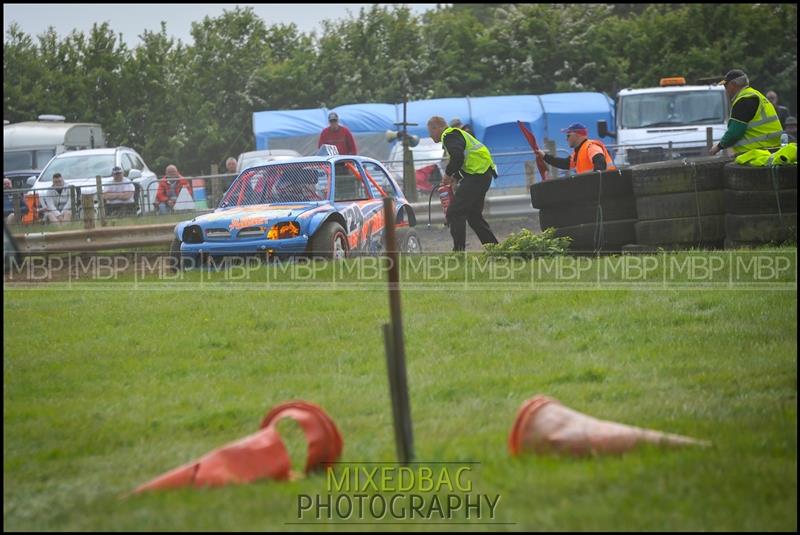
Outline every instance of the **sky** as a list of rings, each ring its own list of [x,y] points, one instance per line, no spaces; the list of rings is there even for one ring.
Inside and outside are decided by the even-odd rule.
[[[321,31],[321,20],[347,19],[351,15],[357,17],[361,8],[368,8],[374,4],[20,4],[3,3],[4,37],[12,22],[17,22],[23,31],[35,37],[46,30],[49,26],[53,26],[61,39],[75,29],[88,34],[93,23],[109,22],[114,31],[122,34],[123,39],[130,48],[140,44],[139,36],[144,30],[159,31],[161,20],[166,22],[167,34],[188,44],[192,42],[190,31],[192,22],[199,22],[206,16],[217,17],[226,9],[248,6],[269,25],[279,23],[295,23],[301,32]],[[408,4],[414,14],[418,15],[435,8],[437,4]]]

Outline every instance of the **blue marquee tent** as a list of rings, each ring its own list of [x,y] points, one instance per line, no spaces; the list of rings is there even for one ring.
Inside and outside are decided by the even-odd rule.
[[[565,157],[571,152],[561,130],[573,122],[580,122],[588,126],[590,137],[597,138],[596,122],[603,119],[610,125],[614,124],[613,102],[606,94],[587,92],[575,92],[538,95],[527,95],[450,98],[412,101],[407,104],[408,121],[419,125],[409,127],[410,134],[427,137],[427,119],[437,114],[448,120],[457,117],[472,126],[476,137],[490,149],[498,166],[499,176],[492,186],[497,188],[526,186],[525,162],[533,162],[534,155],[517,125],[518,120],[524,122],[536,136],[543,149],[547,140],[555,141],[558,156]],[[322,108],[298,110],[278,110],[253,113],[253,127],[257,149],[291,148],[310,155],[316,151],[319,134],[328,124],[327,116],[330,111],[336,111],[342,124],[348,127],[356,139],[360,154],[386,161],[392,145],[386,142],[385,134],[386,130],[398,130],[396,124],[402,120],[403,104],[372,103],[343,105],[332,109]]]

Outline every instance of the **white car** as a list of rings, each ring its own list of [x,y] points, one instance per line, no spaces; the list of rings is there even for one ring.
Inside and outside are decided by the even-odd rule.
[[[96,190],[96,176],[101,176],[103,185],[110,184],[113,180],[111,172],[115,166],[121,167],[126,177],[137,186],[137,213],[153,212],[158,179],[155,173],[151,171],[137,152],[127,147],[108,148],[70,151],[59,154],[52,158],[37,177],[29,179],[33,191],[48,189],[52,187],[52,176],[57,172],[61,174],[66,186],[74,186],[80,188],[80,194],[94,194]]]
[[[302,157],[300,153],[294,150],[286,149],[274,149],[272,150],[262,150],[246,152],[239,155],[237,162],[237,172],[241,173],[245,169],[250,167],[259,166],[274,161],[285,160],[293,158]]]
[[[434,185],[439,183],[445,167],[444,150],[441,143],[436,143],[429,137],[422,137],[416,146],[410,147],[414,163],[414,167],[416,174],[417,190],[424,192],[430,192]],[[403,146],[401,142],[397,142],[392,148],[389,159],[385,163],[386,167],[392,172],[399,183],[403,184]]]

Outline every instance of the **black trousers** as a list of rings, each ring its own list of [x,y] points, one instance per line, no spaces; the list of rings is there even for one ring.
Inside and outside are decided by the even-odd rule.
[[[493,176],[491,167],[482,175],[475,175],[461,172],[462,178],[455,193],[454,199],[447,211],[447,218],[454,244],[453,251],[464,251],[466,244],[466,222],[471,227],[483,244],[492,243],[498,243],[496,238],[482,214],[486,194],[491,184]]]

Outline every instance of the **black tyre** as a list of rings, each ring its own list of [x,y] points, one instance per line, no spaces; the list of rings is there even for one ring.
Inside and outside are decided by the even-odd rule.
[[[530,190],[532,207],[540,209],[551,206],[577,203],[594,202],[628,197],[632,195],[631,175],[628,167],[619,170],[599,172],[585,173],[561,179],[548,180],[531,185]]]
[[[732,163],[725,166],[724,171],[725,185],[726,189],[741,190],[768,190],[797,189],[797,165],[788,165],[772,167],[758,167],[744,166]]]
[[[557,237],[570,236],[572,240],[569,250],[573,252],[620,251],[624,245],[635,243],[634,219],[616,221],[607,221],[598,226],[593,223],[557,228],[555,233]]]
[[[724,165],[731,159],[716,157],[702,157],[682,160],[674,160],[637,165],[631,167],[633,191],[637,197],[676,193],[722,189]]]
[[[767,214],[781,212],[797,212],[797,189],[778,190],[777,195],[775,191],[751,191],[727,189],[724,191],[725,213],[741,215],[754,214]]]
[[[349,256],[349,247],[347,237],[343,227],[338,223],[334,221],[328,221],[321,226],[311,238],[309,250],[312,257],[334,259],[340,259]]]
[[[713,190],[687,193],[678,193],[639,197],[636,201],[636,207],[639,220],[650,220],[691,217],[699,215],[712,215],[725,214],[723,190]]]
[[[551,206],[539,209],[540,228],[544,229],[550,227],[563,227],[596,222],[599,216],[598,211],[598,205],[596,201]],[[613,221],[627,219],[635,219],[637,216],[635,198],[630,196],[628,197],[601,201],[602,214],[602,221]]]
[[[733,242],[747,242],[751,244],[780,243],[787,241],[797,241],[797,212],[792,213],[771,214],[737,215],[729,214],[725,215],[725,226],[726,238]]]
[[[637,222],[635,226],[636,236],[636,243],[643,245],[681,246],[711,246],[715,247],[721,244],[725,237],[725,217],[721,215],[712,215],[708,216],[651,220]]]
[[[181,241],[177,237],[173,237],[170,247],[169,254],[171,261],[172,266],[174,266],[175,271],[181,271],[187,269],[189,263],[186,258],[182,255],[180,247],[181,247]]]
[[[422,249],[421,240],[419,234],[412,227],[404,227],[396,230],[396,238],[400,254],[422,254]]]

